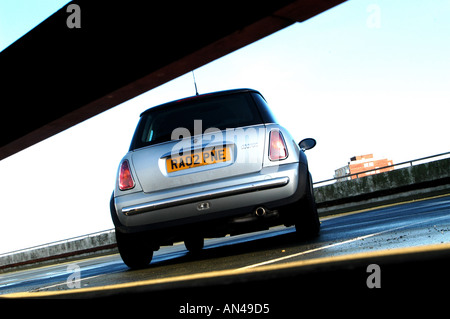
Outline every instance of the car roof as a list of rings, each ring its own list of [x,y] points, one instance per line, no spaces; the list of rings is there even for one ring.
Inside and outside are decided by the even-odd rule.
[[[148,112],[152,111],[156,109],[170,107],[179,103],[181,103],[187,101],[194,101],[207,99],[220,96],[235,94],[239,93],[252,92],[256,93],[261,94],[259,91],[252,89],[246,88],[242,88],[240,89],[234,89],[214,92],[197,95],[192,96],[180,99],[154,106],[141,113],[141,116]]]

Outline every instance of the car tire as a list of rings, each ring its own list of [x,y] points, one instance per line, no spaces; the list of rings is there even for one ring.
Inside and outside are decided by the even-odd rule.
[[[116,239],[120,255],[124,263],[129,267],[133,269],[139,269],[147,267],[150,263],[152,259],[153,255],[153,250],[149,240],[140,234],[132,234],[122,233],[116,229]]]
[[[200,237],[189,237],[191,238],[186,238],[184,241],[185,246],[188,251],[193,254],[198,254],[203,249],[204,245],[204,238]]]
[[[307,179],[305,195],[299,202],[297,206],[297,214],[295,224],[296,232],[298,236],[302,239],[308,239],[313,238],[319,235],[320,229],[320,222],[315,201],[312,183],[312,179],[310,173]]]

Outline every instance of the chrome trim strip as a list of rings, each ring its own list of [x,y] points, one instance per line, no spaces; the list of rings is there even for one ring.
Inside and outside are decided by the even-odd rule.
[[[233,186],[186,195],[166,199],[152,202],[134,205],[122,208],[122,213],[128,216],[151,211],[195,202],[214,199],[216,198],[240,194],[272,188],[281,187],[287,185],[289,181],[289,177],[281,177],[278,178]]]

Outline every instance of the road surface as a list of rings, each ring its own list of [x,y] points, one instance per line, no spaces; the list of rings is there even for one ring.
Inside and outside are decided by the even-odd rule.
[[[0,274],[0,297],[19,292],[30,292],[26,296],[39,296],[39,292],[55,292],[59,293],[81,291],[99,292],[100,287],[126,288],[128,292],[136,288],[171,281],[171,289],[176,287],[178,281],[190,278],[213,278],[232,273],[237,275],[228,278],[245,278],[260,269],[283,272],[284,280],[290,270],[290,265],[294,265],[297,273],[310,262],[329,260],[344,260],[353,256],[373,256],[390,252],[399,253],[415,247],[442,247],[450,251],[450,195],[384,207],[321,219],[321,232],[319,237],[308,241],[301,241],[296,238],[294,228],[278,227],[266,231],[225,238],[206,240],[204,252],[196,256],[189,255],[182,243],[169,247],[164,247],[156,253],[150,266],[145,269],[131,271],[122,261],[118,254],[86,259]],[[376,269],[368,269],[358,275],[364,289],[371,290],[377,284]],[[381,278],[382,288],[395,286],[395,277],[385,272]],[[444,287],[450,278],[443,273],[444,278],[438,277],[438,287]],[[334,283],[324,282],[330,278],[317,282],[324,287]],[[417,277],[419,281],[425,274],[418,272]],[[418,263],[409,263],[413,266]],[[348,282],[352,282],[352,276]]]

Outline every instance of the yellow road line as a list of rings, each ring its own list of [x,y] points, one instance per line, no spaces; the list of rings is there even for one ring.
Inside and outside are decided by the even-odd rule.
[[[432,245],[402,248],[352,254],[340,256],[326,257],[317,258],[303,261],[298,261],[287,263],[271,265],[262,265],[255,268],[249,268],[245,267],[237,269],[226,270],[187,275],[178,276],[160,279],[153,279],[135,282],[96,287],[74,289],[70,290],[39,292],[24,292],[8,294],[0,296],[0,298],[28,298],[39,297],[70,296],[76,297],[76,294],[114,290],[163,284],[203,279],[241,275],[250,273],[270,271],[316,265],[324,265],[328,263],[357,260],[363,258],[386,257],[390,256],[441,251],[450,250],[450,243]],[[384,208],[395,206],[403,204],[449,196],[450,194],[444,194],[426,198],[391,204],[345,213],[320,219],[324,220]]]
[[[443,194],[429,197],[410,200],[389,204],[373,207],[359,210],[342,213],[334,215],[326,216],[319,219],[323,220],[327,220],[336,218],[344,216],[356,214],[370,211],[374,210],[387,208],[401,205],[415,202],[419,202],[429,200],[435,199],[443,197],[450,196],[450,193],[445,193],[447,194]]]
[[[450,243],[441,244],[413,247],[402,248],[360,253],[340,256],[324,257],[308,260],[297,261],[289,263],[262,266],[257,268],[236,270],[236,269],[229,270],[215,271],[197,274],[178,276],[168,278],[147,280],[136,282],[117,284],[98,287],[84,288],[60,291],[36,292],[24,292],[2,295],[1,298],[31,298],[35,297],[44,298],[51,298],[57,296],[65,296],[68,298],[77,298],[76,294],[87,293],[92,293],[119,290],[129,288],[135,288],[155,285],[215,278],[237,276],[253,273],[269,272],[279,270],[287,270],[291,268],[298,268],[310,266],[318,267],[333,263],[348,262],[354,262],[359,260],[388,257],[393,256],[397,257],[412,254],[417,254],[435,252],[441,252],[447,254],[450,249]]]

